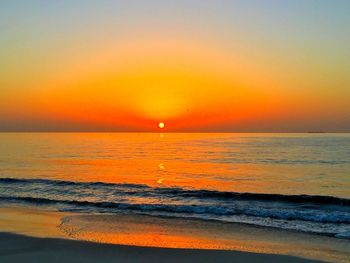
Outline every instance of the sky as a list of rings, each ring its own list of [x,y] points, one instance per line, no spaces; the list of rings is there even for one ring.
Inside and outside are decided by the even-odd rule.
[[[91,1],[87,0],[35,1],[1,0],[0,5],[0,131],[158,131],[158,122],[165,122],[165,131],[224,132],[300,132],[313,131],[350,132],[350,1],[256,0],[227,1],[221,0],[179,0]]]

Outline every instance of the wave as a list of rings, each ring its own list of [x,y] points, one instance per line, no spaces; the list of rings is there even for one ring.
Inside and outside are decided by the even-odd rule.
[[[55,186],[67,186],[92,187],[129,188],[139,190],[136,194],[143,196],[157,195],[162,196],[173,196],[185,198],[212,199],[221,199],[227,201],[252,201],[275,202],[280,202],[300,204],[330,205],[345,206],[350,206],[350,199],[331,196],[311,195],[289,195],[277,194],[255,193],[233,192],[209,190],[200,189],[200,190],[187,189],[174,187],[169,188],[163,187],[155,187],[155,188],[142,184],[117,183],[95,182],[79,182],[43,179],[28,179],[6,178],[0,178],[0,184],[43,184]]]
[[[275,201],[297,203],[303,203],[326,204],[333,205],[350,206],[350,199],[348,199],[330,196],[308,195],[289,195],[275,194],[253,193],[227,192],[207,190],[185,190],[177,188],[158,188],[159,192],[170,193],[176,195],[178,194],[182,196],[191,197],[216,198],[228,199],[235,200],[245,200],[268,201]]]
[[[31,184],[35,183],[44,184],[50,184],[62,186],[70,186],[68,185],[75,186],[114,186],[118,187],[139,188],[150,188],[149,186],[142,184],[131,184],[125,183],[119,184],[115,183],[95,182],[81,182],[67,181],[59,180],[37,179],[29,179],[7,178],[0,178],[0,183],[9,184]]]
[[[22,202],[31,203],[37,205],[52,205],[61,204],[76,207],[74,208],[89,210],[88,207],[97,212],[104,212],[127,211],[125,210],[140,212],[165,212],[171,214],[176,213],[198,215],[226,216],[244,215],[254,217],[290,220],[297,220],[322,223],[341,223],[350,224],[350,214],[345,212],[322,213],[314,211],[306,212],[291,209],[287,210],[283,209],[267,209],[251,206],[253,207],[229,207],[206,205],[201,205],[149,204],[110,202],[98,202],[56,199],[29,197],[22,197],[0,196],[0,201],[15,202]]]
[[[301,231],[347,238],[350,231],[350,199],[330,196],[304,195],[292,195],[253,193],[227,192],[201,189],[197,190],[193,189],[174,187],[153,187],[141,184],[132,184],[97,182],[79,182],[43,179],[0,178],[0,203],[20,205],[38,206],[55,210],[90,213],[119,213],[146,214],[154,216],[189,218],[204,220],[215,220],[223,222],[252,224],[267,227]]]

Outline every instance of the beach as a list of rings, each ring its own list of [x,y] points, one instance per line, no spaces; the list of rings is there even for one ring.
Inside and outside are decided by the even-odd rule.
[[[217,133],[199,134],[109,133],[4,133],[0,135],[0,227],[2,241],[0,262],[17,262],[24,258],[55,258],[68,262],[86,254],[91,262],[105,254],[104,263],[119,257],[121,261],[138,262],[144,253],[151,262],[193,261],[232,262],[294,262],[310,260],[345,263],[350,257],[350,204],[348,171],[350,167],[348,157],[349,134],[221,134]]]
[[[87,262],[148,262],[212,262],[346,262],[349,256],[347,240],[342,240],[301,234],[285,231],[276,231],[269,229],[213,222],[160,219],[148,216],[112,215],[86,215],[67,213],[62,213],[22,207],[11,207],[9,208],[0,208],[0,262],[49,262],[76,262],[82,260]]]
[[[208,250],[155,248],[101,244],[88,242],[48,238],[37,238],[20,235],[5,233],[0,233],[0,260],[2,263],[23,262],[31,263],[38,262],[50,262],[54,263],[59,262],[89,262],[93,263],[98,262],[175,262],[244,262],[261,263],[274,262],[297,263],[302,263],[321,262],[288,256],[262,254],[232,251]]]

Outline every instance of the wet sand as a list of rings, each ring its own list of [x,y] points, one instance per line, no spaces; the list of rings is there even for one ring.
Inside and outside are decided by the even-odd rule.
[[[4,263],[15,262],[24,262],[28,263],[35,262],[49,262],[53,263],[58,262],[106,262],[146,262],[219,262],[251,262],[255,263],[272,262],[299,263],[320,262],[288,256],[274,255],[232,251],[184,249],[157,248],[101,244],[90,242],[48,238],[37,238],[14,234],[6,233],[0,233],[0,262]]]
[[[137,215],[96,215],[64,213],[19,207],[0,208],[0,262],[149,262],[321,262],[347,262],[349,255],[350,241],[338,239],[292,232],[282,231],[238,224],[224,224],[216,222],[206,222],[199,220],[189,220],[165,218]]]

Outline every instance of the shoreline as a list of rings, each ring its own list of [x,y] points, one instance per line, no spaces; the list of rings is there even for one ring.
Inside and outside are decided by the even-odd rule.
[[[82,241],[54,238],[45,238],[31,237],[17,234],[0,232],[0,261],[4,263],[17,262],[24,262],[28,263],[35,262],[79,262],[81,261],[94,263],[97,262],[114,262],[118,261],[125,262],[224,262],[247,262],[260,263],[275,262],[298,263],[314,263],[323,261],[310,260],[291,256],[235,251],[221,250],[187,249],[161,248],[104,244]]]
[[[154,249],[175,249],[215,251],[232,251],[257,254],[268,254],[277,256],[282,255],[300,258],[307,260],[319,260],[329,262],[346,262],[350,255],[350,242],[346,240],[289,231],[284,231],[262,227],[230,223],[222,223],[198,220],[190,220],[175,218],[162,218],[142,215],[112,214],[85,214],[69,213],[16,206],[18,207],[0,207],[0,233],[5,233],[36,238],[49,238],[90,242],[94,244],[104,244],[133,247],[148,247]],[[0,243],[0,247],[7,244]],[[18,246],[13,245],[12,249]]]

